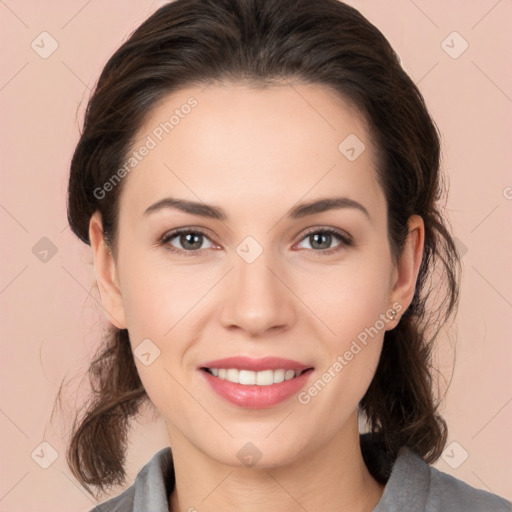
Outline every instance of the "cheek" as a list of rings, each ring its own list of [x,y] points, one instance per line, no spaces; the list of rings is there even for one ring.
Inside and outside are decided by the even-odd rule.
[[[124,263],[122,279],[122,293],[128,328],[131,333],[135,333],[139,336],[149,337],[153,336],[157,339],[164,339],[171,329],[189,314],[193,314],[194,307],[211,286],[210,282],[204,274],[198,280],[197,271],[193,266],[188,267],[168,263],[164,259],[141,253],[140,255],[133,254]]]
[[[379,361],[386,325],[379,315],[386,312],[384,297],[374,286],[360,286],[345,293],[338,293],[331,316],[325,321],[335,334],[330,333],[323,338],[323,353],[322,362],[315,380],[311,384],[299,397],[300,404],[312,404],[314,408],[331,418],[336,418],[330,428],[337,429],[357,407],[373,379]]]
[[[376,258],[370,257],[362,259],[355,263],[331,268],[316,281],[314,287],[310,277],[303,279],[303,287],[301,296],[308,305],[323,321],[341,349],[347,340],[354,338],[365,329],[375,325],[381,314],[385,314],[389,308],[390,294],[389,280],[391,267],[384,257],[379,262]]]
[[[325,383],[332,391],[325,394],[326,403],[338,410],[342,404],[356,406],[371,382],[379,360],[383,340],[387,325],[385,315],[389,307],[389,296],[390,292],[389,279],[392,264],[384,256],[381,260],[371,257],[345,268],[332,269],[324,287],[318,287],[309,293],[306,300],[328,328],[323,341],[326,350],[324,365],[321,370],[319,388]]]

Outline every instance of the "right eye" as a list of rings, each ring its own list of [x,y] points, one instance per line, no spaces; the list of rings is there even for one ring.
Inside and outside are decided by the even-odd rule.
[[[192,253],[197,253],[202,250],[202,247],[204,239],[210,240],[203,231],[189,228],[181,228],[164,234],[161,240],[161,244],[171,251],[182,255],[189,256],[196,255]],[[175,246],[170,242],[176,238],[177,243],[181,245],[181,248]]]

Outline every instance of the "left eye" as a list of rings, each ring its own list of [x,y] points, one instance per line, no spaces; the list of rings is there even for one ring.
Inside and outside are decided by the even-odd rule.
[[[351,239],[343,233],[332,229],[322,229],[320,230],[312,231],[306,234],[302,240],[314,241],[312,243],[317,246],[321,246],[318,251],[313,251],[322,254],[330,254],[339,250],[345,246],[351,246]],[[333,248],[325,247],[326,246],[330,246],[334,236],[341,242]]]

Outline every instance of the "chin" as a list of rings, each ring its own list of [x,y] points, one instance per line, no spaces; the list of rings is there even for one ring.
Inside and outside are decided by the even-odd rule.
[[[212,451],[211,449],[206,452],[213,459],[222,464],[238,468],[270,469],[285,466],[294,462],[299,458],[299,454],[303,455],[305,451],[304,448],[299,448],[297,442],[294,442],[288,430],[287,440],[289,444],[283,444],[280,440],[272,439],[272,435],[260,435],[237,437],[226,442],[226,444],[217,444],[218,450]]]

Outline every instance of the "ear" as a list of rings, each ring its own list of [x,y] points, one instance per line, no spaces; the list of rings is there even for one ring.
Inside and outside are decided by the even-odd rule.
[[[107,317],[111,323],[120,329],[126,329],[126,322],[115,259],[108,246],[106,245],[103,234],[101,214],[97,211],[91,217],[89,224],[89,238],[93,254],[95,272],[99,290],[101,302]]]
[[[408,234],[403,249],[393,273],[392,283],[391,300],[392,307],[397,313],[394,319],[389,322],[390,328],[394,328],[399,322],[400,317],[407,309],[410,305],[413,299],[418,275],[423,255],[425,232],[423,218],[417,215],[413,215],[409,218],[408,225]]]

